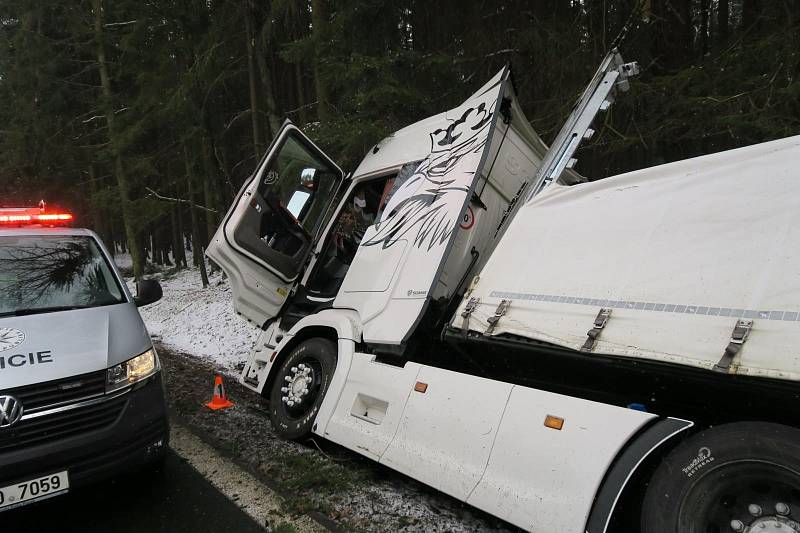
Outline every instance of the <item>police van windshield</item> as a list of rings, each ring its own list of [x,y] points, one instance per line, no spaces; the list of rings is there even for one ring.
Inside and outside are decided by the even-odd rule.
[[[16,236],[0,236],[0,316],[12,316],[111,305],[125,302],[124,294],[105,258],[94,239],[87,236],[20,235]]]

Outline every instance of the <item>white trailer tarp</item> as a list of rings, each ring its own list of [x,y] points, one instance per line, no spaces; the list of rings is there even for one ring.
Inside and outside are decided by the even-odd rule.
[[[710,370],[721,360],[739,318],[753,319],[751,334],[735,358],[729,372],[785,379],[800,380],[800,136],[645,169],[578,186],[552,186],[521,208],[453,319],[453,326],[464,327],[462,313],[469,298],[481,299],[468,320],[469,329],[484,334],[501,300],[511,300],[490,335],[513,334],[579,350],[602,307],[613,311],[591,352],[689,365]]]

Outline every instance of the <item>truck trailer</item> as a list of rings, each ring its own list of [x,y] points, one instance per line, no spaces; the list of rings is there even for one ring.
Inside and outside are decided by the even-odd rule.
[[[206,253],[230,276],[235,311],[262,329],[241,373],[241,383],[266,399],[276,432],[291,440],[317,434],[526,530],[536,532],[800,532],[800,351],[800,182],[796,165],[800,150],[799,136],[591,181],[574,171],[575,148],[593,135],[592,122],[626,91],[639,68],[614,50],[606,56],[550,148],[533,131],[518,102],[510,68],[504,68],[460,106],[403,128],[375,145],[349,177],[288,120],[226,214]]]

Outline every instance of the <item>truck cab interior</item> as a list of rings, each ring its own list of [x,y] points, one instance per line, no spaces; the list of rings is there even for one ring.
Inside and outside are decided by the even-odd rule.
[[[350,190],[335,216],[331,229],[325,237],[317,260],[305,283],[299,286],[296,293],[287,304],[281,320],[281,328],[285,330],[305,316],[331,306],[356,255],[359,246],[368,227],[374,225],[379,219],[397,175],[389,175],[365,181],[356,185]]]
[[[385,213],[385,207],[401,185],[410,177],[420,162],[416,161],[405,164],[400,171],[360,182],[353,187],[341,203],[330,230],[326,235],[317,260],[305,283],[299,287],[296,293],[288,303],[281,321],[281,329],[288,329],[303,317],[331,306],[345,278],[367,229],[380,221],[390,213]]]
[[[334,298],[337,293],[354,258],[367,228],[377,222],[395,178],[391,175],[359,183],[353,188],[340,209],[320,253],[320,257],[306,284],[308,292],[320,298]]]

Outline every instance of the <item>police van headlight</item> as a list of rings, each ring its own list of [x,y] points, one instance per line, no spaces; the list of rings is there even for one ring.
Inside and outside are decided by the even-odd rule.
[[[159,362],[155,350],[151,348],[138,356],[108,369],[107,374],[107,378],[106,391],[109,392],[123,388],[148,378],[156,373],[160,368]]]

